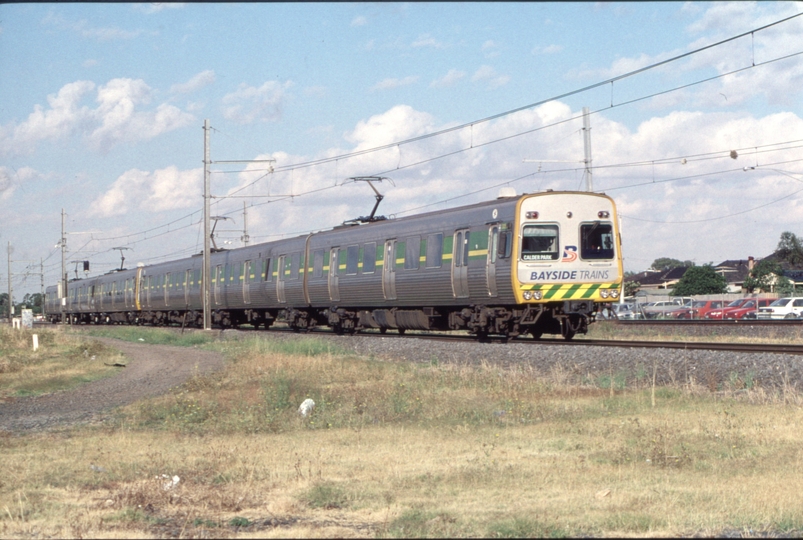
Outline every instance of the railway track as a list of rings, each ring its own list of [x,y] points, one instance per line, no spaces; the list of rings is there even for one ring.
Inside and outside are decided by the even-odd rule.
[[[803,355],[803,344],[777,343],[746,343],[676,340],[657,340],[591,339],[579,338],[569,341],[560,338],[535,340],[529,337],[518,338],[509,340],[493,336],[482,342],[499,344],[510,343],[529,345],[587,347],[592,346],[614,348],[630,348],[722,351],[744,353],[769,353]],[[382,333],[370,330],[361,332],[357,335],[370,338],[409,339],[449,342],[477,342],[477,338],[471,335],[450,333],[409,332],[402,334],[395,332]],[[290,328],[273,326],[267,333],[299,334]],[[300,335],[324,335],[335,336],[335,333],[324,327]],[[73,329],[86,329],[95,328],[95,325],[73,325]],[[256,330],[249,328],[244,328],[234,331],[247,332],[264,332],[264,330]],[[722,321],[709,321],[715,323],[708,326],[723,326]],[[177,327],[159,327],[176,331],[182,331]],[[660,325],[665,323],[648,321],[638,321]],[[621,323],[614,324],[632,325],[632,322]],[[184,331],[200,331],[196,329],[187,329]],[[678,326],[674,320],[670,326]],[[772,321],[776,324],[787,321]],[[725,325],[730,327],[731,323],[726,321]],[[347,340],[350,335],[342,337]]]
[[[722,320],[700,319],[641,319],[637,320],[608,320],[604,322],[625,327],[641,327],[645,326],[668,327],[681,327],[685,326],[698,327],[742,327],[746,326],[759,327],[798,327],[803,326],[803,319],[783,319],[779,320],[761,319],[728,319]]]

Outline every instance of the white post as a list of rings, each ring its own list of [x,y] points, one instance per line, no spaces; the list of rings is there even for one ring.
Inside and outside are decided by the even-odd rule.
[[[33,344],[33,350],[34,352],[38,350],[39,344],[38,340],[38,336],[37,334],[33,334],[32,336]]]

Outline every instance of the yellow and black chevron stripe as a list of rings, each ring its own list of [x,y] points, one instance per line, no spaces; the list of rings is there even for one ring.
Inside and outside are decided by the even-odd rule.
[[[602,291],[620,291],[621,283],[592,284],[586,283],[575,283],[573,284],[533,284],[521,285],[520,294],[526,291],[541,291],[543,296],[539,302],[562,300],[586,300],[584,299],[607,301],[611,300],[610,296],[604,299],[601,295]]]

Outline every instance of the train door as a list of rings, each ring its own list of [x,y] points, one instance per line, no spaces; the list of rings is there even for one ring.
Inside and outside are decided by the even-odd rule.
[[[191,270],[187,269],[185,272],[184,283],[184,294],[185,306],[189,306],[190,302],[190,297],[191,275]]]
[[[453,295],[457,298],[465,298],[469,296],[468,275],[469,237],[470,233],[468,229],[459,230],[454,233],[452,264],[452,279]]]
[[[486,265],[486,276],[487,280],[488,294],[491,297],[498,297],[496,277],[496,265],[498,253],[499,239],[499,225],[494,225],[489,229],[488,250]]]
[[[163,286],[164,288],[163,292],[164,296],[164,301],[165,307],[169,307],[170,287],[171,289],[173,284],[172,282],[173,274],[169,272],[165,274]]]
[[[384,298],[387,300],[394,300],[397,298],[395,285],[396,249],[396,239],[385,241],[383,269],[383,288]]]
[[[110,297],[111,309],[115,311],[115,303],[117,291],[117,282],[112,282],[111,285],[111,291]]]
[[[243,301],[246,305],[251,303],[250,293],[251,271],[252,263],[249,259],[244,263],[243,286]]]
[[[143,268],[139,267],[137,270],[136,276],[134,282],[134,294],[133,299],[134,306],[137,311],[141,310],[140,292],[142,287],[143,272]]]
[[[212,280],[214,284],[214,301],[217,306],[221,303],[221,284],[225,279],[223,271],[223,265],[218,265],[213,269],[212,276]]]
[[[277,273],[276,291],[277,293],[277,298],[279,303],[286,303],[285,286],[285,265],[286,257],[287,256],[283,255],[278,258],[276,265]]]
[[[330,251],[330,258],[328,278],[328,284],[330,300],[333,301],[340,301],[339,288],[339,248],[332,248]]]
[[[145,293],[146,301],[145,303],[148,308],[151,308],[151,299],[152,289],[154,285],[154,276],[150,275],[145,277]]]

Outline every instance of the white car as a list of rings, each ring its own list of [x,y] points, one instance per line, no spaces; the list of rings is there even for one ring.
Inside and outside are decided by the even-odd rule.
[[[758,319],[789,319],[800,318],[803,313],[803,298],[793,298],[788,297],[777,299],[768,306],[759,308],[757,316]]]

